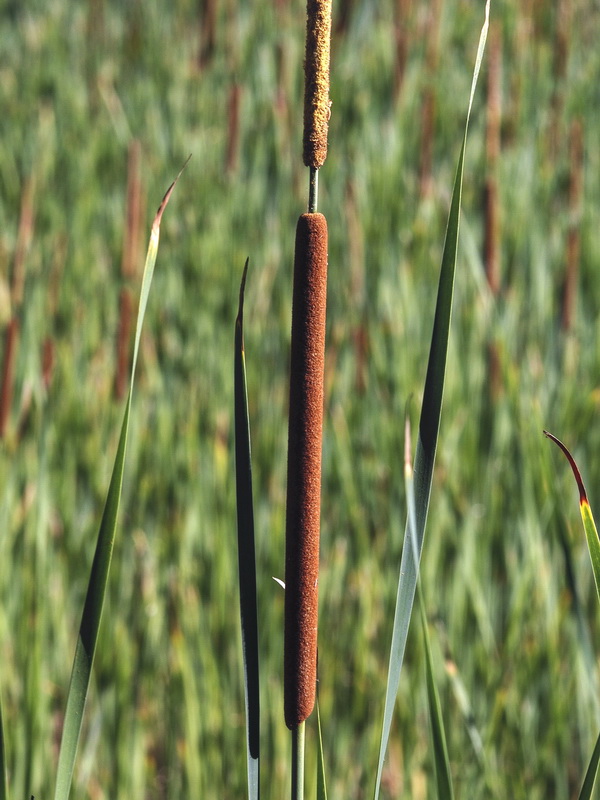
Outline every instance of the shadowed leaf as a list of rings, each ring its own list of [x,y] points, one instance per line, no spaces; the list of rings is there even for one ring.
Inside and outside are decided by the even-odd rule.
[[[248,267],[246,259],[240,289],[238,313],[235,326],[234,378],[235,386],[235,437],[239,583],[246,711],[248,790],[250,800],[259,800],[259,748],[260,724],[258,631],[254,518],[253,508],[252,487],[251,450],[247,395],[243,328],[243,312],[244,292]]]

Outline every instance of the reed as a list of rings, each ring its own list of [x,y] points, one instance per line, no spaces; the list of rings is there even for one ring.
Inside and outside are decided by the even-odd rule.
[[[21,205],[16,245],[13,260],[10,287],[10,297],[11,317],[5,330],[5,347],[0,389],[0,440],[6,437],[9,424],[9,420],[13,399],[15,365],[17,354],[20,324],[20,318],[24,296],[26,265],[27,257],[33,234],[34,224],[34,212],[35,182],[33,177],[29,177],[24,184],[21,196]]]
[[[567,217],[568,221],[565,260],[566,266],[562,302],[562,312],[561,321],[563,331],[569,332],[576,317],[576,304],[581,244],[581,224],[583,193],[583,129],[581,120],[577,118],[571,122],[569,134],[569,182],[567,208]]]

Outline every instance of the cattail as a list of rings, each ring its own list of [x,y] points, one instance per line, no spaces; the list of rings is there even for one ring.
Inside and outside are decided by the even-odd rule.
[[[229,174],[235,173],[237,166],[240,132],[240,113],[241,87],[239,83],[234,82],[230,89],[228,107],[228,121],[225,166],[225,171]]]
[[[126,223],[121,266],[121,272],[125,283],[120,293],[117,344],[115,384],[115,393],[118,399],[123,398],[127,390],[128,382],[129,350],[134,309],[132,292],[127,283],[134,277],[139,257],[141,223],[143,214],[142,207],[142,186],[140,173],[141,147],[139,140],[133,140],[129,146],[128,162]]]
[[[205,68],[211,61],[215,51],[216,43],[217,9],[217,0],[206,0],[201,10],[200,29],[200,50],[198,58],[198,64],[201,69]]]
[[[29,178],[26,182],[22,192],[19,224],[16,247],[14,255],[10,291],[10,300],[12,316],[5,331],[5,348],[0,390],[0,438],[4,438],[6,434],[13,396],[13,386],[16,361],[19,329],[19,316],[23,300],[25,281],[25,267],[27,255],[33,234],[34,222],[34,207],[35,185],[33,178]]]
[[[562,137],[561,125],[565,91],[565,84],[569,55],[569,44],[571,40],[572,6],[572,0],[557,0],[556,9],[556,25],[554,39],[553,68],[553,87],[549,133],[549,155],[553,162],[559,153]]]
[[[569,189],[569,226],[567,236],[566,270],[562,309],[562,327],[564,331],[570,331],[575,313],[577,284],[579,271],[580,249],[580,229],[583,186],[583,127],[580,119],[576,119],[571,123],[570,136],[570,166]]]
[[[439,56],[439,31],[442,6],[443,0],[434,0],[429,11],[426,34],[427,38],[426,63],[427,84],[423,96],[421,111],[421,137],[420,170],[419,179],[421,196],[424,197],[430,194],[433,186],[432,172],[433,150],[433,144],[435,131],[436,99],[434,86]]]
[[[303,153],[304,165],[318,170],[323,164],[327,155],[327,138],[330,113],[329,90],[330,43],[331,29],[331,0],[307,0],[307,21],[305,67],[304,122]]]
[[[395,103],[399,99],[403,83],[406,66],[408,58],[409,28],[408,21],[410,14],[410,10],[411,0],[396,0],[395,6],[396,16],[394,28],[395,59],[394,64],[394,88],[393,90]]]
[[[485,190],[485,229],[484,258],[486,274],[490,290],[495,297],[498,293],[500,288],[499,241],[500,235],[497,172],[500,150],[501,103],[501,71],[502,67],[501,52],[502,44],[500,27],[492,25],[490,32],[490,50],[488,79],[486,149],[487,172]]]
[[[284,700],[286,725],[291,729],[303,722],[312,712],[315,699],[316,681],[321,463],[327,267],[327,225],[325,217],[319,213],[307,213],[299,217],[296,231],[292,323],[287,502],[286,529]]]

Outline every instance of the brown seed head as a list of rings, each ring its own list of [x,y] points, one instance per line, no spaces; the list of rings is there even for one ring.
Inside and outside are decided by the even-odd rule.
[[[330,112],[329,89],[331,20],[331,0],[307,0],[307,21],[305,67],[303,160],[306,166],[317,169],[323,165],[327,155],[327,137]]]
[[[289,729],[297,726],[309,716],[314,706],[316,686],[321,460],[327,266],[327,223],[322,213],[302,214],[298,221],[296,236],[292,325],[286,538],[284,678],[285,721]]]

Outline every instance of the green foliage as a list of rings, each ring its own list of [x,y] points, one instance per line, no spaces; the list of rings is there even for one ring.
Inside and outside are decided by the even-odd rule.
[[[489,1],[485,9],[485,20],[479,41],[467,111],[464,134],[453,189],[441,267],[429,359],[423,397],[413,478],[410,482],[410,488],[414,493],[414,517],[408,516],[399,579],[383,719],[383,724],[374,795],[376,800],[379,795],[384,759],[388,743],[393,711],[398,689],[417,583],[432,484],[445,380],[457,256],[465,153],[470,114],[484,51],[489,22]]]
[[[189,151],[195,154],[164,224],[160,259],[140,350],[118,535],[104,610],[114,624],[102,626],[72,791],[96,797],[243,797],[246,784],[241,648],[235,602],[237,590],[231,348],[240,267],[249,253],[254,276],[246,292],[247,327],[249,412],[252,431],[263,721],[261,760],[270,765],[269,794],[282,797],[289,783],[289,742],[280,725],[283,593],[271,576],[282,577],[290,292],[294,225],[307,193],[300,157],[304,2],[218,4],[214,53],[198,67],[201,31],[197,4],[51,3],[6,4],[0,14],[3,55],[0,70],[0,255],[12,266],[25,181],[35,176],[33,233],[27,255],[10,425],[0,450],[0,684],[12,797],[51,796],[71,658],[123,411],[113,394],[128,149],[131,137],[141,140],[143,198],[155,198]],[[597,676],[585,654],[582,630],[597,653],[597,597],[575,511],[558,500],[563,485],[538,431],[544,426],[568,432],[591,488],[600,485],[598,394],[600,165],[595,120],[600,72],[600,12],[573,3],[566,73],[558,83],[553,73],[558,4],[549,2],[496,4],[492,15],[503,32],[502,143],[497,169],[501,224],[502,291],[491,297],[483,271],[484,91],[474,106],[465,171],[459,264],[441,429],[421,577],[430,610],[467,694],[488,763],[470,757],[470,729],[449,683],[439,685],[457,797],[505,798],[507,775],[514,800],[576,796],[600,723]],[[412,2],[406,21],[395,18],[396,0],[355,0],[346,28],[340,27],[341,3],[335,7],[330,152],[323,170],[319,205],[329,221],[330,248],[319,659],[321,708],[329,795],[352,798],[370,792],[379,743],[374,726],[385,684],[402,537],[402,415],[408,395],[421,399],[439,264],[482,6],[457,0],[442,3],[439,62],[427,71],[425,20],[430,3]],[[421,639],[410,635],[384,772],[382,796],[419,798],[432,789],[433,775]],[[581,210],[578,315],[568,336],[561,331],[559,310],[569,221],[567,128],[576,114],[583,120],[585,181]],[[423,89],[431,82],[436,98],[431,192],[419,195]],[[232,165],[226,168],[228,109],[234,85],[239,88],[239,136]],[[394,95],[395,43],[402,26],[410,37],[403,86]],[[488,387],[488,344],[496,344],[501,390],[492,401]],[[41,354],[46,338],[54,345],[51,381],[44,383]],[[0,269],[0,324],[5,331],[7,268]]]
[[[238,527],[238,558],[241,626],[244,663],[244,683],[246,704],[247,758],[248,768],[248,800],[258,800],[259,792],[260,707],[258,635],[255,540],[252,483],[251,452],[245,362],[243,324],[243,303],[248,264],[246,260],[241,284],[238,311],[235,328],[234,374],[235,392],[236,503]]]
[[[174,187],[174,182],[165,195],[154,220],[144,269],[139,307],[136,324],[134,349],[128,393],[118,446],[97,541],[77,642],[66,706],[58,765],[55,793],[55,800],[67,800],[69,796],[78,745],[96,650],[114,546],[123,481],[134,379],[144,318],[158,250],[160,224],[163,213]]]

